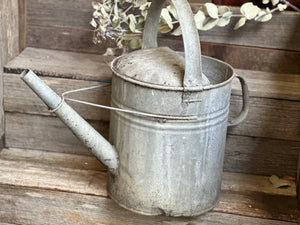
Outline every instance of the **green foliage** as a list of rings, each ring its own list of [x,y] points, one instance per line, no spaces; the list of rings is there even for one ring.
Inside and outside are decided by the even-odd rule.
[[[124,52],[130,49],[136,49],[141,47],[141,35],[151,2],[144,0],[101,0],[101,2],[92,1],[92,6],[94,9],[93,17],[90,23],[94,30],[93,31],[94,35],[93,40],[95,44],[100,43],[108,39],[113,40],[117,47],[107,49],[106,55],[114,55],[116,50],[120,49]],[[194,17],[197,29],[203,31],[212,29],[216,26],[223,27],[229,24],[232,17],[240,17],[234,28],[236,30],[245,25],[247,21],[252,20],[259,22],[268,22],[272,17],[272,13],[276,11],[282,11],[286,9],[288,5],[291,6],[291,4],[285,0],[261,0],[265,4],[272,3],[274,8],[271,10],[267,9],[263,10],[249,2],[242,5],[240,9],[240,14],[234,16],[229,7],[225,6],[217,6],[212,3],[206,3],[199,8]],[[158,33],[170,33],[171,35],[178,36],[182,34],[177,13],[174,6],[172,4],[162,9],[160,24],[159,22]]]

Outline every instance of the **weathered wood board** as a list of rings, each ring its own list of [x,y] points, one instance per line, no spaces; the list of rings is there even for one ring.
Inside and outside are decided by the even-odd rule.
[[[213,57],[223,61],[229,64],[235,68],[250,70],[255,70],[272,72],[279,73],[287,73],[300,74],[300,69],[297,63],[300,59],[300,51],[292,51],[277,49],[271,49],[258,47],[240,46],[238,45],[222,44],[207,42],[202,42],[201,44],[202,54],[204,55]],[[177,51],[183,51],[183,42],[179,38],[175,39],[171,37],[162,37],[158,40],[159,46],[167,46]]]
[[[215,28],[209,31],[200,32],[200,37],[203,42],[209,42],[231,44],[259,47],[292,50],[300,50],[300,45],[298,41],[300,39],[299,20],[300,15],[292,12],[275,13],[272,20],[267,23],[248,22],[246,26],[235,32],[233,28],[238,19],[239,18],[234,18],[231,24],[223,28]],[[90,31],[89,23],[92,17],[93,8],[92,8],[90,3],[83,0],[47,1],[47,2],[35,0],[28,0],[28,28],[32,27],[36,29],[39,27],[66,28],[75,30]],[[192,3],[191,5],[195,10],[199,8],[200,4],[198,3]],[[65,34],[65,39],[71,38],[66,35]],[[272,35],[272,39],[268,38],[268,35]],[[51,37],[42,36],[50,40]],[[42,35],[42,33],[38,32],[36,33]],[[286,21],[283,25],[282,21]],[[239,9],[232,9],[236,11]]]
[[[42,116],[17,113],[10,113],[6,112],[5,125],[5,134],[5,143],[7,147],[14,147],[36,149],[41,149],[49,151],[51,150],[59,152],[65,152],[79,154],[89,154],[88,150],[87,150],[73,134],[60,120],[54,117]],[[108,138],[108,129],[109,125],[108,122],[98,121],[89,121],[94,128],[106,138]]]
[[[222,225],[242,224],[249,225],[292,225],[297,223],[284,221],[247,217],[223,213],[211,212],[199,217],[185,218],[173,218],[160,216],[158,217],[151,217],[138,215],[123,209],[117,205],[112,200],[102,197],[62,192],[30,188],[12,186],[0,185],[0,203],[3,207],[0,208],[0,220],[6,223],[26,224],[30,225],[47,224],[67,225],[82,224],[112,224],[117,225],[126,224],[130,225],[137,224],[151,225],[156,224],[184,225],[188,224],[203,225],[213,225],[217,224]]]
[[[92,222],[95,215],[100,223],[108,224],[108,220],[103,221],[104,217],[111,220],[122,217],[126,224],[134,223],[146,225],[149,218],[152,223],[167,220],[171,224],[182,222],[192,222],[196,224],[203,222],[202,218],[209,218],[216,222],[210,215],[219,215],[215,212],[230,213],[223,215],[235,214],[232,218],[240,218],[236,215],[246,216],[258,217],[252,221],[245,220],[246,224],[255,224],[256,220],[263,224],[274,224],[269,220],[263,220],[258,218],[272,219],[275,225],[277,220],[296,222],[298,217],[295,182],[291,181],[292,186],[286,189],[277,189],[272,186],[267,177],[242,174],[228,173],[223,173],[222,196],[220,203],[212,212],[200,217],[186,218],[154,217],[146,217],[134,214],[119,207],[109,199],[103,197],[107,196],[106,187],[106,173],[102,171],[102,167],[97,167],[93,157],[79,156],[57,153],[47,153],[38,151],[18,149],[5,149],[0,155],[0,182],[0,202],[3,207],[0,208],[0,218],[3,222],[27,224],[20,219],[27,219],[28,223],[32,224],[53,219],[50,214],[58,218],[66,224],[70,223],[67,214],[74,211],[87,223]],[[88,219],[83,215],[89,210]],[[13,211],[19,211],[17,215],[12,216]],[[80,224],[81,220],[71,222]],[[226,225],[230,221],[224,221]],[[120,222],[115,223],[111,221],[112,225]],[[21,200],[24,204],[19,204]],[[40,217],[41,213],[45,217]]]
[[[18,0],[0,0],[0,151],[3,147],[4,143],[4,113],[2,105],[3,105],[3,66],[10,60],[19,52],[18,45],[18,36],[19,38],[18,29]]]

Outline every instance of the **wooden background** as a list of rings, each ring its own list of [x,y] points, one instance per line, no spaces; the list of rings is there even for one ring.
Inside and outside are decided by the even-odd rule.
[[[5,64],[19,53],[19,47],[18,43],[19,39],[18,27],[18,19],[14,19],[18,16],[18,0],[0,0],[0,107],[1,105],[0,112],[0,149],[2,149],[4,142],[4,113],[2,105],[3,105],[3,67]]]

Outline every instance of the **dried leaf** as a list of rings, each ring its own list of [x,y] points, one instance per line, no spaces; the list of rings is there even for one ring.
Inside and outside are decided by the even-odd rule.
[[[133,14],[129,14],[128,16],[129,22],[129,27],[130,31],[134,33],[135,31],[136,33],[136,26],[137,22],[135,16]]]
[[[107,48],[105,53],[102,55],[107,56],[114,56],[115,54],[115,49],[111,48]]]
[[[276,175],[272,175],[269,179],[273,186],[276,188],[288,187],[292,185],[291,184],[288,180],[281,179],[277,176]]]
[[[171,31],[172,29],[168,26],[169,25],[163,22],[160,22],[160,23],[158,27],[158,32],[161,33],[167,33]]]
[[[112,24],[113,28],[117,28],[120,27],[120,23],[121,23],[120,17],[114,17],[112,21]]]
[[[233,13],[229,11],[229,12],[224,13],[222,17],[220,18],[218,23],[217,26],[222,27],[223,27],[229,24],[232,14]]]
[[[91,3],[93,8],[96,10],[98,10],[102,7],[101,6],[100,2],[92,1],[92,3]]]
[[[164,22],[168,25],[170,29],[173,29],[172,19],[170,15],[168,10],[165,8],[163,8],[161,13],[161,17],[163,21]]]
[[[215,19],[211,18],[206,18],[203,23],[203,27],[199,30],[209,30],[211,29],[217,25],[219,21],[219,18]]]
[[[258,14],[260,12],[260,8],[252,4],[254,3],[250,2],[247,2],[242,5],[240,10],[242,14],[246,17],[246,19],[250,20],[255,18]]]
[[[285,4],[280,4],[282,3],[278,4],[277,9],[278,7],[279,11],[284,11],[287,7],[287,5]]]
[[[90,25],[95,28],[98,26],[98,25],[94,18],[90,21]]]
[[[204,15],[203,11],[199,10],[195,15],[194,18],[196,25],[197,29],[199,29],[199,30],[203,27],[203,23],[205,19],[205,13]]]
[[[140,7],[147,4],[147,0],[135,0],[135,7]]]
[[[182,31],[180,26],[176,28],[171,34],[175,36],[178,36],[182,35]]]
[[[136,36],[136,37],[131,40],[129,44],[131,50],[132,48],[132,50],[140,48],[142,46],[142,42],[141,38]]]
[[[224,14],[231,11],[229,7],[225,6],[220,6],[219,5],[218,10],[219,15],[223,16]]]
[[[277,5],[280,1],[281,0],[271,0],[273,6]]]
[[[247,18],[244,17],[240,18],[240,19],[237,23],[234,28],[234,30],[236,30],[245,25],[246,21],[246,19]]]
[[[146,2],[146,3],[140,6],[139,8],[141,11],[145,11],[146,10],[150,7],[151,3],[152,2]]]
[[[258,15],[255,19],[255,21],[262,22],[266,22],[272,19],[272,14],[270,13],[268,13],[264,11],[260,11]]]
[[[168,10],[175,19],[178,20],[178,15],[176,10],[173,4],[172,4],[168,6],[167,7]]]
[[[212,3],[208,3],[210,2],[206,3],[205,2],[204,6],[206,10],[206,12],[208,15],[210,17],[214,19],[217,19],[218,17],[218,9],[216,5]]]
[[[218,24],[219,19],[214,19],[209,17],[205,17],[203,11],[199,10],[194,17],[194,18],[196,25],[197,29],[202,30],[209,30],[211,29]]]

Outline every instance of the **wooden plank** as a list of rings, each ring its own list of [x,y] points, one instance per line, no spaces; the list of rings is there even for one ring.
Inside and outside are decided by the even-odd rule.
[[[123,209],[118,206],[110,199],[87,195],[79,195],[77,194],[29,188],[17,187],[14,186],[0,185],[1,194],[0,202],[3,207],[0,208],[0,217],[1,221],[9,223],[26,224],[62,224],[66,225],[71,224],[113,224],[117,225],[122,224],[143,224],[147,225],[158,224],[170,224],[179,225],[192,224],[213,225],[217,224],[224,225],[238,224],[265,225],[289,225],[296,224],[289,222],[263,219],[219,213],[211,212],[199,217],[183,218],[166,217],[162,216],[152,217],[138,215]]]
[[[45,76],[49,76],[69,78],[76,79],[95,80],[99,81],[99,76],[101,80],[106,80],[111,78],[111,71],[108,65],[107,65],[113,57],[104,57],[100,55],[90,54],[84,54],[69,52],[42,49],[30,48],[26,48],[26,50],[24,51],[15,58],[8,63],[5,67],[5,72],[21,73],[25,69],[29,69],[33,70],[37,73]]]
[[[232,134],[250,136],[280,139],[283,140],[300,141],[300,106],[299,101],[288,101],[273,99],[251,97],[249,103],[249,112],[247,117],[242,123],[237,126],[229,128],[227,133]],[[230,117],[231,118],[239,113],[242,102],[241,96],[231,96]]]
[[[282,140],[274,140],[263,138],[258,138],[243,136],[232,135],[228,134],[225,154],[224,171],[256,174],[269,175],[275,174],[283,176],[284,175],[295,176],[297,169],[297,159],[299,152],[300,142],[294,142]],[[91,155],[87,150],[68,129],[58,119],[53,117],[14,113],[6,113],[6,147],[37,149],[49,151]],[[98,130],[107,137],[108,135],[108,124],[102,125],[102,122],[95,122]]]
[[[232,29],[239,18],[233,18],[231,24],[223,28],[215,28],[212,30],[203,32],[199,32],[201,40],[205,42],[223,43],[241,45],[272,48],[277,49],[300,50],[300,44],[296,41],[300,39],[299,22],[299,14],[291,12],[274,13],[272,20],[267,23],[257,23],[252,21],[248,23],[238,31]],[[80,30],[90,30],[89,24],[93,10],[90,4],[83,0],[78,0],[74,1],[68,0],[62,2],[57,0],[47,2],[35,0],[28,0],[28,26],[30,27],[34,26],[47,27],[68,28]],[[199,3],[192,3],[192,7],[195,9],[199,9]],[[45,33],[41,39],[47,38]],[[28,33],[28,40],[32,33]],[[272,35],[272,39],[269,39],[270,35]],[[238,8],[233,9],[237,12]],[[284,25],[281,21],[285,21]],[[42,34],[40,31],[36,33]],[[279,29],[282,32],[278,32]]]
[[[295,182],[292,182],[292,186],[286,189],[277,189],[272,186],[267,177],[241,174],[228,173],[224,173],[222,185],[222,197],[219,205],[213,210],[217,212],[223,212],[249,216],[290,221],[295,221],[298,216]],[[1,173],[0,178],[1,183],[23,186],[41,187],[52,190],[58,190],[102,196],[106,196],[106,177],[105,173],[85,168],[81,169],[70,169],[69,163],[73,163],[69,160],[65,164],[57,163],[54,167],[48,164],[53,159],[51,153],[46,165],[43,163],[43,159],[36,159],[37,161],[30,160],[28,163],[27,158],[32,154],[34,158],[37,156],[36,150],[31,153],[27,152],[25,156],[22,156],[22,152],[18,151],[13,154],[20,153],[20,161],[17,155],[15,159],[7,159],[7,152],[16,150],[4,150],[4,157],[0,153],[0,158],[1,164],[0,169]],[[61,157],[65,158],[66,154]],[[75,161],[83,161],[78,159]],[[76,156],[79,158],[82,156]]]
[[[224,171],[230,172],[245,173],[264,175],[272,175],[274,174],[280,176],[296,176],[298,155],[299,157],[300,142],[294,142],[282,140],[243,136],[237,135],[227,135],[226,147],[224,161]]]
[[[106,171],[106,167],[105,167],[93,156],[79,155],[64,153],[58,153],[54,152],[37,150],[28,149],[8,148],[10,149],[4,148],[0,153],[0,158],[8,163],[11,162],[18,162],[21,164],[26,164],[37,165],[37,167],[41,167],[50,168],[50,167],[57,168],[64,168],[69,169],[65,171],[70,171],[70,169],[79,170],[91,170],[95,171],[102,172]]]
[[[4,91],[5,95],[4,106],[6,112],[20,112],[41,115],[54,116],[54,114],[50,112],[48,108],[24,83],[20,78],[18,74],[4,74]],[[69,79],[46,77],[42,77],[43,81],[53,89],[54,91],[60,95],[64,92],[70,90],[87,87],[96,86],[102,83],[97,82]],[[73,98],[104,105],[110,105],[111,91],[111,85],[83,92],[74,93],[66,96]],[[68,102],[76,111],[86,119],[93,120],[109,121],[110,111],[94,107],[81,105],[76,103]],[[101,79],[101,75],[97,78]]]
[[[19,41],[18,26],[18,0],[1,0],[0,8],[1,24],[0,28],[1,30],[1,46],[0,44],[1,49],[0,66],[1,67],[14,57],[19,53],[19,49],[18,45]]]
[[[220,202],[214,211],[219,212],[233,213],[234,214],[251,216],[255,217],[281,219],[279,220],[297,221],[299,216],[298,205],[297,201],[295,201],[295,197],[286,196],[270,195],[259,192],[239,192],[223,191],[222,196]]]
[[[28,0],[18,0],[18,5],[19,23],[19,52],[21,52],[25,49],[26,45],[26,39],[27,17],[27,6],[26,1]]]
[[[2,105],[3,105],[3,66],[13,57],[18,53],[18,19],[17,10],[18,4],[17,0],[0,0],[0,22],[1,20],[0,27],[0,151],[4,145],[4,113]]]
[[[89,154],[87,148],[82,145],[72,133],[58,118],[24,114],[14,113],[7,113],[5,120],[6,135],[5,136],[5,145],[10,147],[35,149],[48,150],[53,149],[53,151],[69,153],[84,154]],[[108,137],[108,123],[101,121],[89,121],[94,128],[106,138]]]
[[[235,73],[245,78],[249,87],[250,93],[248,94],[252,97],[266,98],[270,98],[286,100],[293,100],[300,101],[300,78],[299,74],[287,74],[267,72],[260,71],[246,70],[235,69]],[[241,94],[241,90],[240,85],[237,79],[234,79],[232,87],[232,93],[237,94]]]
[[[262,48],[242,46],[233,45],[225,44],[221,44],[209,42],[201,42],[202,54],[213,57],[226,62],[231,65],[235,68],[251,70],[255,70],[272,72],[279,73],[289,73],[300,74],[300,69],[296,62],[300,61],[300,53],[297,51],[287,51],[276,49]],[[177,51],[183,51],[183,41],[179,38],[163,37],[158,40],[159,46],[167,46]]]
[[[102,196],[107,196],[106,185],[107,187],[107,173],[99,171],[91,170],[83,170],[75,168],[68,168],[55,166],[55,167],[51,165],[49,166],[41,164],[43,162],[42,159],[37,160],[41,163],[21,162],[9,160],[9,161],[0,159],[1,163],[1,171],[0,180],[2,184],[6,184],[30,187],[34,187],[51,189],[56,190],[73,192],[77,193],[90,194]]]

